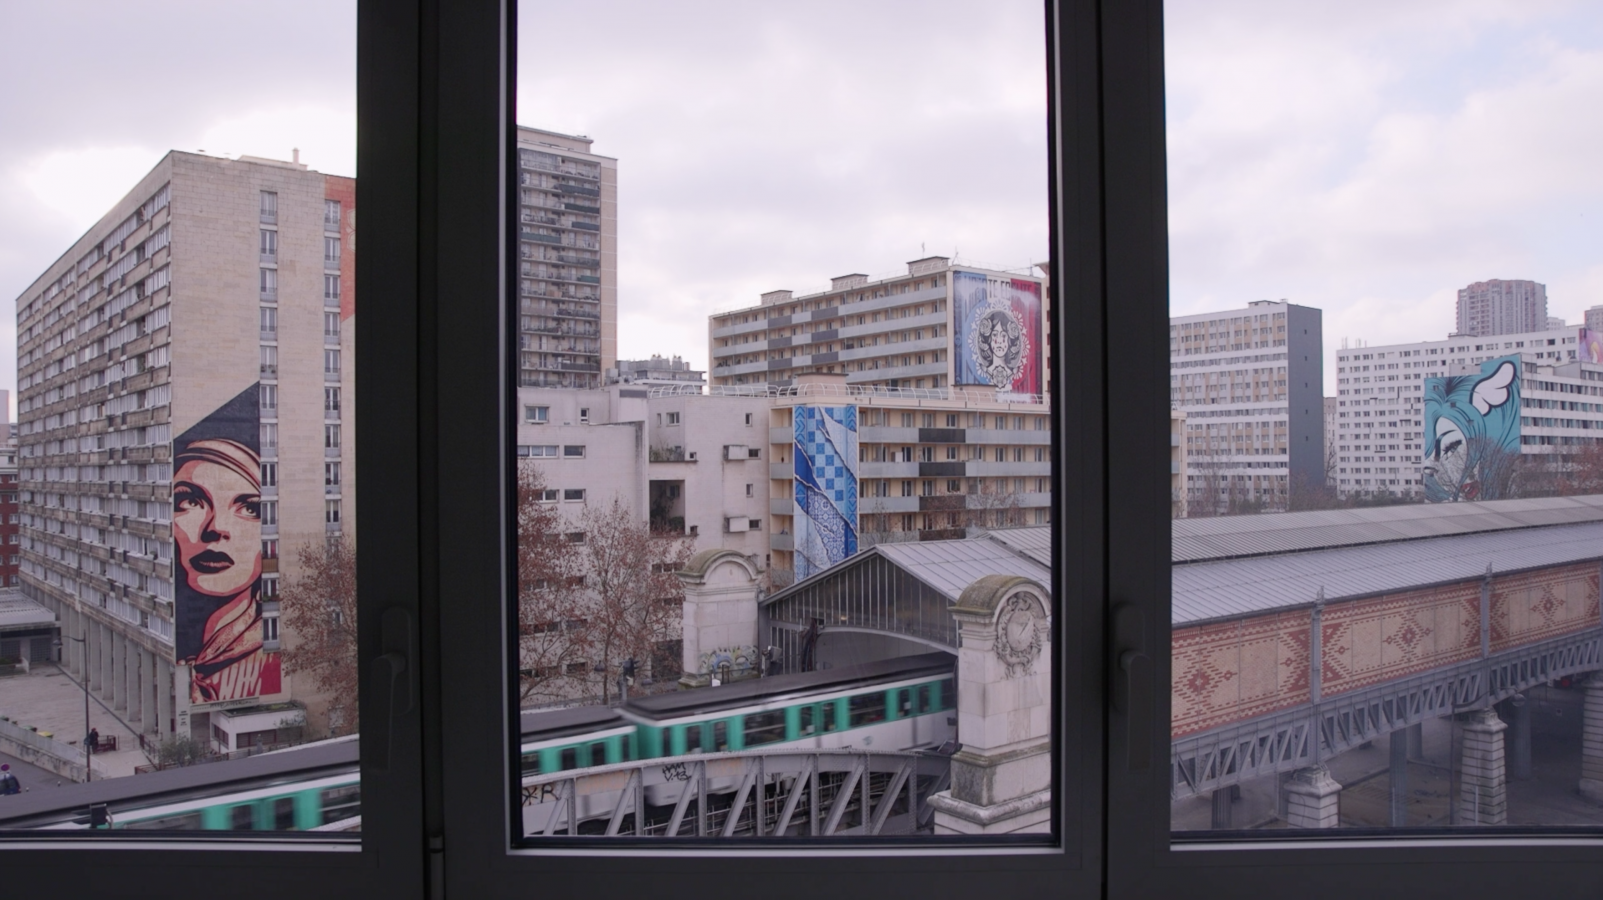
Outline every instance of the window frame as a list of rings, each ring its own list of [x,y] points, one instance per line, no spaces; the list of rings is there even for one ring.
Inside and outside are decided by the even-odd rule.
[[[1163,0],[1101,3],[1106,104],[1099,109],[1105,133],[1105,292],[1119,303],[1106,303],[1106,334],[1119,336],[1119,374],[1105,382],[1108,416],[1106,484],[1119,486],[1105,509],[1109,605],[1128,602],[1142,615],[1124,619],[1125,633],[1111,633],[1103,675],[1111,692],[1107,725],[1107,888],[1109,897],[1248,896],[1261,891],[1293,889],[1301,897],[1336,900],[1381,890],[1388,896],[1506,896],[1540,883],[1544,891],[1594,891],[1603,871],[1603,838],[1540,828],[1519,836],[1479,837],[1466,828],[1451,836],[1394,836],[1386,829],[1330,838],[1293,831],[1284,837],[1175,845],[1170,840],[1169,772],[1171,567],[1168,541],[1153,538],[1168,531],[1168,485],[1149,474],[1165,467],[1169,422],[1167,201]],[[1124,674],[1116,662],[1129,649],[1148,653],[1154,688],[1144,709],[1128,708]],[[1145,735],[1152,764],[1145,772],[1129,769],[1132,739]],[[1073,375],[1054,367],[1054,384],[1077,384]],[[1059,503],[1060,525],[1074,512]]]
[[[452,527],[440,529],[436,573],[455,597],[501,597],[500,603],[452,603],[440,629],[441,734],[447,734],[441,771],[452,802],[444,811],[452,849],[446,877],[452,890],[478,897],[522,896],[532,884],[582,883],[587,894],[698,892],[696,877],[716,857],[720,878],[806,878],[812,891],[850,896],[996,890],[999,870],[1008,890],[1089,896],[1101,893],[1101,610],[1094,602],[1057,617],[1058,634],[1074,636],[1074,646],[1054,642],[1058,723],[1053,775],[1059,845],[1002,846],[927,840],[781,846],[720,841],[664,844],[661,850],[574,844],[535,849],[515,848],[512,839],[521,818],[511,788],[521,769],[513,749],[517,730],[514,612],[505,601],[514,580],[509,508],[516,463],[516,339],[506,288],[516,282],[515,146],[513,142],[516,0],[508,0],[499,9],[500,44],[484,44],[445,81],[460,89],[440,118],[457,140],[440,144],[439,162],[459,214],[437,240],[460,254],[435,280],[452,286],[454,303],[432,321],[440,358],[454,362],[437,380],[438,396],[453,399],[435,409],[437,454],[451,459],[450,493],[440,497],[442,514],[454,510]],[[1060,457],[1087,469],[1088,484],[1100,485],[1103,448],[1100,138],[1096,119],[1101,97],[1097,0],[1047,3],[1048,101],[1073,106],[1065,115],[1049,114],[1047,154],[1054,271],[1058,285],[1066,247],[1084,265],[1076,280],[1090,285],[1089,301],[1070,310],[1054,309],[1052,329],[1064,351],[1052,355],[1056,376],[1069,356],[1094,388],[1052,410]],[[1060,500],[1073,540],[1055,536],[1056,590],[1070,596],[1102,596],[1102,493],[1098,488]],[[1062,447],[1059,420],[1077,421],[1073,448]],[[1060,28],[1072,40],[1060,66],[1052,56]],[[1075,183],[1065,183],[1052,171],[1054,162],[1074,168]],[[490,339],[502,348],[496,359],[481,350]],[[501,720],[500,732],[482,727],[486,716]],[[1074,147],[1061,146],[1060,136],[1072,130]],[[501,636],[488,653],[485,635]]]
[[[384,314],[358,317],[356,346],[382,349],[358,354],[359,383],[375,386],[361,398],[364,415],[356,455],[362,470],[382,484],[417,484],[420,480],[420,421],[426,414],[418,375],[435,363],[420,343],[419,312],[439,289],[424,277],[439,250],[420,238],[437,211],[426,202],[435,188],[424,179],[441,174],[428,152],[428,134],[438,132],[437,83],[443,60],[464,55],[462,38],[432,34],[442,17],[437,0],[358,1],[356,13],[356,62],[358,197],[374,219],[363,226],[367,252],[356,265],[370,295],[384,298]],[[422,708],[430,701],[417,666],[410,666],[401,683],[424,701],[391,717],[389,765],[376,767],[377,741],[365,741],[361,747],[363,824],[360,841],[255,832],[192,833],[159,838],[128,830],[96,833],[12,832],[0,837],[0,862],[8,889],[19,895],[59,891],[64,876],[76,892],[112,896],[157,878],[166,894],[214,893],[221,877],[233,897],[270,899],[298,894],[423,898],[431,888],[421,836],[428,834]],[[400,609],[416,625],[430,579],[423,554],[406,553],[396,560],[374,552],[359,560],[359,657],[364,662],[381,656],[381,619],[386,609]],[[364,532],[373,545],[421,547],[426,499],[420,490],[373,491],[360,512]],[[364,709],[376,706],[371,679],[363,678],[359,690]],[[381,260],[418,259],[416,266],[384,265]],[[407,654],[419,659],[416,627]]]

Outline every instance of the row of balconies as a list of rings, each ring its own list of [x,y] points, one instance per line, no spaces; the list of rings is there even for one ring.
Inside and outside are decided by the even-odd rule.
[[[805,302],[805,297],[769,308],[756,307],[731,313],[735,315],[754,313],[754,321],[714,328],[710,336],[715,339],[767,329],[771,327],[787,327],[794,322],[825,320],[846,315],[870,315],[874,312],[944,298],[947,294],[947,286],[942,285],[902,294],[895,294],[854,303],[841,304],[838,297],[834,298],[837,302],[831,306],[800,313],[794,316],[768,315],[781,307],[785,308]],[[888,331],[890,323],[899,323],[905,320],[897,319],[886,322],[864,324],[866,328],[871,327]],[[857,293],[873,289],[858,287],[844,293]],[[945,312],[937,314],[942,322],[945,316]],[[914,318],[910,317],[904,321],[912,322]]]
[[[841,343],[850,342],[856,344],[859,340],[919,329],[933,329],[946,324],[947,312],[941,311],[918,316],[867,323],[861,325],[849,324],[836,329],[806,331],[797,335],[785,335],[713,348],[713,359],[746,353],[794,346],[799,347],[822,340]],[[926,348],[916,338],[906,341],[866,346],[853,346],[853,350],[875,350],[883,353],[898,352],[891,349],[915,345],[914,353]],[[946,336],[931,336],[922,340],[936,339],[944,344]]]

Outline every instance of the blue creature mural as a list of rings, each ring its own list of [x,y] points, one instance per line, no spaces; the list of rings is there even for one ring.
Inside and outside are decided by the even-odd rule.
[[[1485,360],[1478,375],[1448,375],[1424,380],[1425,403],[1423,484],[1428,502],[1443,502],[1499,499],[1507,493],[1520,452],[1520,356],[1516,355]]]
[[[794,521],[795,579],[800,580],[838,563],[855,553],[858,546],[858,428],[856,406],[826,407],[797,406],[794,411],[794,489],[797,512]]]

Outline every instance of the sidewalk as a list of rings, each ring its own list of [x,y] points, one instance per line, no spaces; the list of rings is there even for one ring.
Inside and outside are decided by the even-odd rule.
[[[54,664],[35,664],[30,674],[0,677],[0,714],[25,727],[34,727],[41,732],[51,732],[57,740],[81,750],[84,734],[84,691],[78,683]],[[109,778],[133,775],[136,766],[151,762],[140,750],[137,733],[104,706],[100,698],[90,693],[89,722],[103,738],[116,736],[120,750],[94,755],[92,762],[94,778]]]

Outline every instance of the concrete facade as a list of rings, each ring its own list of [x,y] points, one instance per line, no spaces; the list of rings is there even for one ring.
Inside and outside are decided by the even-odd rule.
[[[1456,334],[1477,337],[1536,332],[1548,327],[1546,286],[1530,280],[1491,280],[1471,284],[1457,292],[1457,317]]]
[[[171,152],[19,298],[19,474],[22,590],[62,618],[64,637],[86,637],[87,661],[76,647],[65,650],[70,671],[87,667],[91,686],[135,727],[156,739],[192,733],[204,740],[207,705],[193,706],[175,651],[172,512],[172,440],[237,396],[258,392],[261,460],[262,575],[257,597],[264,628],[276,632],[277,579],[294,575],[295,548],[342,533],[353,514],[354,435],[342,415],[353,406],[354,181],[313,172],[300,163]],[[298,693],[286,672],[278,693],[222,706],[287,700]]]
[[[1596,440],[1603,431],[1603,400],[1578,398],[1603,398],[1603,367],[1577,358],[1578,327],[1560,329],[1500,335],[1494,340],[1456,334],[1442,340],[1393,345],[1343,348],[1336,353],[1336,488],[1340,497],[1389,493],[1410,497],[1421,496],[1426,438],[1424,431],[1424,379],[1449,375],[1478,374],[1482,361],[1515,354],[1522,358],[1520,394],[1525,409],[1521,424],[1521,454],[1556,463]]]
[[[617,366],[617,160],[591,153],[592,139],[521,126],[517,129],[520,191],[519,378],[520,386],[592,389],[603,386],[603,373]]]
[[[1244,309],[1174,317],[1170,321],[1171,407],[1186,412],[1188,516],[1266,509],[1284,510],[1294,482],[1316,487],[1325,483],[1325,457],[1321,310],[1281,301],[1254,301]]]

